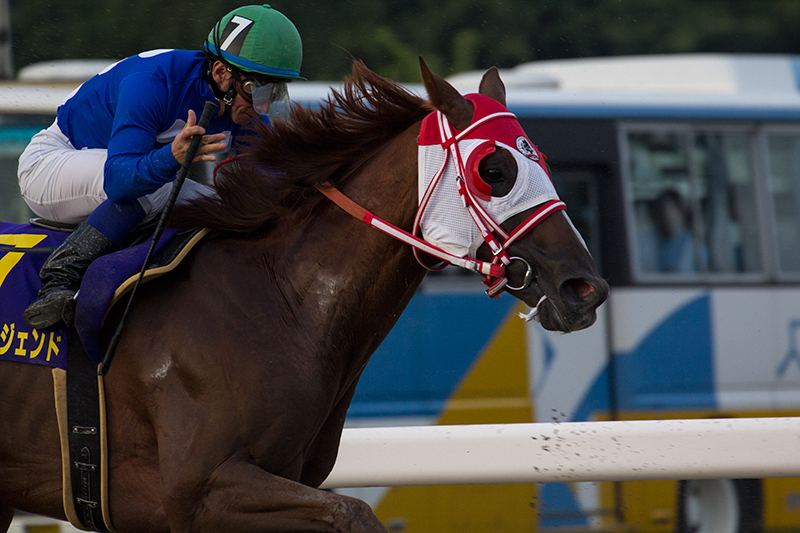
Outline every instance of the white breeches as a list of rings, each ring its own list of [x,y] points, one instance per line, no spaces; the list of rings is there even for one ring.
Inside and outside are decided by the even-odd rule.
[[[19,158],[18,177],[22,197],[36,215],[51,220],[64,223],[79,223],[86,219],[98,205],[107,199],[103,188],[104,166],[107,155],[107,149],[75,149],[54,121],[52,126],[36,134]],[[146,220],[152,219],[162,211],[168,200],[173,184],[167,183],[153,193],[138,199],[146,214]],[[185,180],[178,197],[178,202],[202,195],[214,194],[212,188],[192,180]]]

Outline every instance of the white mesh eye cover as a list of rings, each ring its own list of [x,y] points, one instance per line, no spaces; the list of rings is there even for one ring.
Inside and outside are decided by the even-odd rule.
[[[462,202],[457,190],[455,165],[452,160],[448,160],[446,169],[431,197],[420,223],[424,239],[454,255],[474,257],[474,253],[483,241],[480,233]],[[499,224],[513,216],[537,205],[558,197],[550,179],[541,167],[510,146],[496,142],[499,147],[509,150],[514,157],[518,168],[517,180],[512,190],[503,197],[492,197],[489,202],[479,201],[486,211]],[[419,198],[422,199],[429,184],[445,162],[446,153],[439,145],[419,145]],[[459,144],[462,160],[466,161],[473,150],[486,140],[480,139],[463,139]]]

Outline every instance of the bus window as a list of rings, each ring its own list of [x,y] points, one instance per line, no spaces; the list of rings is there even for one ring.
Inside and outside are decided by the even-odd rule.
[[[628,137],[630,173],[638,263],[639,271],[645,273],[662,272],[697,272],[697,261],[695,250],[695,235],[692,224],[690,165],[687,135],[682,133],[631,133]]]
[[[697,166],[702,224],[698,231],[704,238],[703,249],[708,251],[707,267],[710,272],[757,272],[761,270],[761,262],[758,233],[758,227],[749,137],[744,133],[698,133],[694,141],[694,160]]]
[[[640,273],[714,273],[757,272],[761,270],[751,158],[747,133],[733,133],[681,131],[630,132],[627,137],[628,168],[630,179],[637,265]]]
[[[776,227],[776,237],[780,270],[784,272],[800,272],[800,135],[773,134],[768,136],[769,184]]]

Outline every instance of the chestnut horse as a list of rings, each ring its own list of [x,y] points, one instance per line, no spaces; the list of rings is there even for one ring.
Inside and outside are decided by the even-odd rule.
[[[290,118],[258,132],[243,149],[245,155],[220,174],[216,195],[182,207],[173,214],[173,224],[216,227],[217,235],[200,243],[178,269],[142,286],[128,319],[113,364],[104,378],[108,426],[110,519],[115,530],[149,532],[386,531],[367,505],[356,499],[317,489],[334,466],[346,413],[360,376],[371,355],[392,328],[426,273],[408,245],[368,227],[317,191],[325,181],[382,219],[411,232],[418,203],[418,139],[423,118],[438,109],[456,131],[470,127],[474,105],[421,63],[429,103],[356,63],[351,80],[318,109],[294,108]],[[65,519],[62,500],[61,455],[50,370],[36,365],[0,363],[2,437],[0,446],[0,524],[8,525],[15,509]],[[582,241],[563,210],[557,210],[511,245],[506,273],[509,293],[539,310],[538,319],[544,328],[568,332],[590,326],[608,291]],[[485,156],[479,166],[484,192],[494,198],[507,194],[517,178],[517,162],[504,147]],[[495,68],[481,82],[480,93],[504,104],[505,90]],[[501,223],[508,233],[535,211],[533,206]],[[102,341],[106,344],[121,314],[117,305],[107,319]],[[485,244],[478,249],[476,259],[491,262],[493,256]]]

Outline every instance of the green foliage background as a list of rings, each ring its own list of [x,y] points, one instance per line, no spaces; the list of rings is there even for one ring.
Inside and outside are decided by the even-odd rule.
[[[340,80],[349,70],[351,57],[363,59],[373,70],[401,81],[418,81],[417,55],[422,55],[433,69],[443,75],[491,66],[508,67],[530,60],[632,54],[696,52],[800,53],[800,0],[338,0],[276,0],[272,5],[296,23],[304,42],[303,75],[312,80]],[[153,48],[199,48],[213,23],[232,8],[253,2],[218,0],[10,0],[15,69],[37,61],[70,58],[120,58]]]

